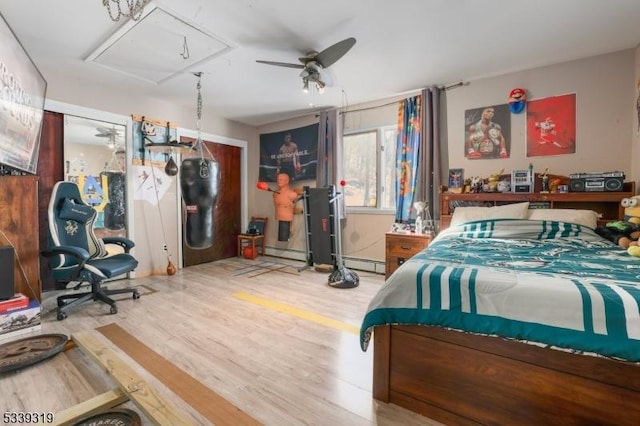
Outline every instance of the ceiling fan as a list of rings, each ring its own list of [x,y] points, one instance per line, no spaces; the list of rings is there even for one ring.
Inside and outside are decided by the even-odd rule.
[[[113,128],[102,127],[98,127],[95,129],[99,132],[94,135],[97,137],[101,137],[108,138],[107,145],[110,149],[115,149],[119,147],[119,145],[115,140],[121,138],[120,130]]]
[[[333,64],[348,52],[356,44],[356,39],[352,37],[343,40],[319,52],[313,51],[309,52],[303,57],[298,58],[301,64],[270,61],[258,60],[255,62],[271,65],[293,68],[302,69],[300,76],[303,81],[303,91],[308,92],[310,82],[315,84],[319,93],[323,93],[326,84],[321,75],[321,71],[327,68]]]

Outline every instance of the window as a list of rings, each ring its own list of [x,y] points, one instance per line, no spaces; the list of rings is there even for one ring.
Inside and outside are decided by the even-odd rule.
[[[350,208],[364,208],[374,210],[390,210],[395,211],[395,170],[396,130],[395,126],[388,126],[366,131],[343,135],[343,147],[344,177],[346,184],[344,190],[346,206]]]

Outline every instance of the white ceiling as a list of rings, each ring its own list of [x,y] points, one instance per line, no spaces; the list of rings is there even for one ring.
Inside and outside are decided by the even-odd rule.
[[[132,93],[162,99],[194,109],[196,79],[192,72],[202,72],[203,102],[208,113],[256,126],[310,113],[314,110],[378,100],[410,93],[428,85],[457,83],[635,47],[640,41],[640,0],[325,0],[321,2],[294,0],[168,0],[151,2],[146,8],[161,7],[192,28],[188,33],[187,44],[192,54],[202,53],[203,60],[187,62],[183,71],[157,84],[134,77],[85,59],[104,46],[108,39],[123,32],[132,22],[112,23],[100,0],[0,0],[0,11],[45,77],[55,74],[78,80],[91,80],[106,90],[121,90],[124,97]],[[323,94],[301,92],[300,70],[255,63],[259,60],[297,63],[299,57],[312,50],[320,51],[346,37],[356,37],[357,43],[346,55],[324,71],[330,87]],[[167,28],[148,49],[169,57],[153,70],[140,70],[161,80],[168,75],[162,67],[165,62],[169,70],[180,66],[184,49],[184,33],[179,26]],[[200,32],[212,37],[231,48],[207,57],[207,43],[203,43],[193,34]],[[116,59],[135,58],[142,49],[131,42],[128,52],[125,44],[118,46]],[[149,66],[143,59],[137,67]]]

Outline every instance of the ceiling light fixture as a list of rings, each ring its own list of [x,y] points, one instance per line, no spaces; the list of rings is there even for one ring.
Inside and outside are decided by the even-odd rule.
[[[103,6],[107,8],[110,18],[115,22],[119,21],[121,17],[129,18],[136,22],[142,17],[144,6],[151,1],[149,0],[103,0]]]
[[[320,79],[319,74],[313,74],[309,76],[303,77],[303,86],[302,90],[305,94],[310,92],[309,82],[312,82],[315,89],[319,94],[323,94],[325,90],[326,83]]]
[[[109,149],[114,150],[116,147],[115,135],[111,135],[109,138],[109,139],[106,144]]]

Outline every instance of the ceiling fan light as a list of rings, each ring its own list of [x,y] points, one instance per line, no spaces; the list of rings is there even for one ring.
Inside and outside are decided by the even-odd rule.
[[[316,88],[319,94],[323,94],[325,90],[325,84],[323,81],[319,80],[316,83]]]
[[[309,93],[309,85],[308,80],[304,80],[304,82],[302,90],[305,93]]]

